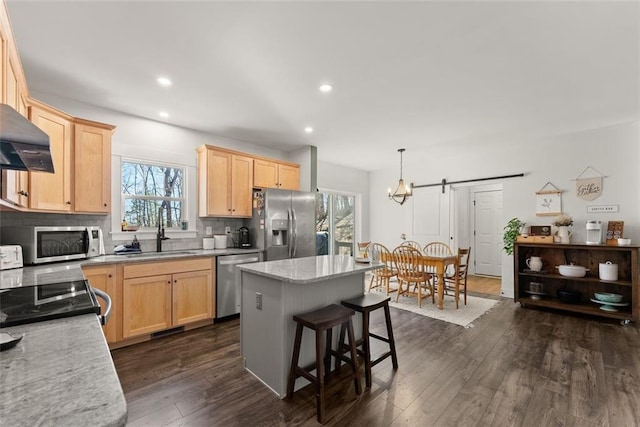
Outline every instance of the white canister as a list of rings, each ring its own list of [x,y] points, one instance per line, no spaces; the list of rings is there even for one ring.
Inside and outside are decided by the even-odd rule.
[[[227,247],[227,235],[216,235],[214,236],[215,242],[215,248],[218,249],[226,249]]]
[[[211,250],[215,248],[215,239],[212,237],[207,237],[203,238],[203,249],[207,250]]]
[[[599,276],[600,280],[609,281],[618,281],[618,265],[614,264],[610,261],[599,264]]]

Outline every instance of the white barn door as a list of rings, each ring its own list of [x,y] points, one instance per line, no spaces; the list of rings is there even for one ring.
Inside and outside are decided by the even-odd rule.
[[[441,186],[415,189],[413,195],[413,233],[409,238],[418,242],[423,246],[431,242],[439,241],[451,245],[450,226],[450,190],[447,186],[443,195]]]

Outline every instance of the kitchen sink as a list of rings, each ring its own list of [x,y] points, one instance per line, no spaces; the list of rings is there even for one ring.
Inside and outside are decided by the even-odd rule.
[[[185,255],[194,254],[197,252],[189,251],[168,251],[166,252],[150,252],[135,254],[130,254],[125,256],[128,258],[153,258],[166,256],[179,255]]]

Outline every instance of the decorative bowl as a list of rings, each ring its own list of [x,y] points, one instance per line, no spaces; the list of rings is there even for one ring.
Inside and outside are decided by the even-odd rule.
[[[123,227],[123,231],[137,231],[139,229],[139,225],[128,225]]]
[[[582,266],[572,265],[561,265],[556,267],[559,271],[560,275],[568,277],[584,277],[588,269]]]
[[[579,303],[581,298],[581,294],[580,292],[568,289],[557,289],[557,293],[559,300],[565,303],[572,304]]]
[[[624,295],[612,293],[598,292],[597,292],[593,294],[597,300],[604,302],[614,303],[618,303],[622,302],[623,296]]]

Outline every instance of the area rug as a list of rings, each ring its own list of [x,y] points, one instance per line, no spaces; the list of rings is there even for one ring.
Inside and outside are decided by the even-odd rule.
[[[490,310],[499,302],[498,300],[476,297],[469,295],[467,297],[467,305],[464,304],[462,295],[457,310],[455,306],[455,299],[451,296],[445,296],[443,310],[438,310],[437,304],[432,304],[430,298],[422,300],[422,307],[418,308],[417,298],[401,295],[399,301],[395,303],[395,292],[391,296],[390,306],[428,317],[456,324],[466,328],[474,327],[473,322]],[[370,292],[382,292],[375,289]]]

